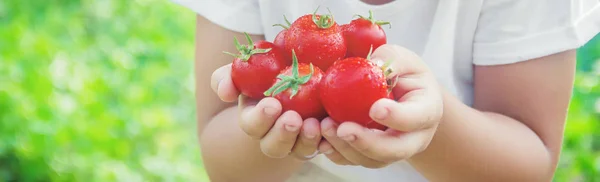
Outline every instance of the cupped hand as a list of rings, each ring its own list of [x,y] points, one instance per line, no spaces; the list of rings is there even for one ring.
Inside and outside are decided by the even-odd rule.
[[[442,116],[443,110],[442,93],[433,74],[416,54],[404,48],[394,45],[383,45],[374,51],[371,60],[379,64],[388,60],[392,61],[391,67],[393,72],[389,79],[398,79],[393,89],[394,97],[399,98],[397,101],[389,99],[380,99],[373,104],[370,110],[370,117],[376,122],[389,127],[385,131],[366,128],[354,122],[344,122],[338,125],[330,118],[324,119],[321,123],[321,131],[326,141],[320,143],[319,148],[330,160],[340,165],[358,165],[370,168],[379,168],[387,166],[392,163],[406,159],[425,150],[433,137]]]
[[[318,154],[317,149],[319,143],[322,137],[320,133],[320,124],[318,120],[313,118],[302,119],[298,113],[294,111],[289,111],[282,113],[282,107],[279,101],[275,98],[269,97],[257,100],[246,97],[237,90],[231,78],[231,63],[218,69],[212,74],[211,87],[221,100],[228,102],[233,102],[238,101],[238,107],[240,110],[240,115],[238,122],[241,129],[250,137],[260,141],[260,148],[265,155],[274,158],[283,158],[292,156],[300,160],[307,160],[312,158]]]

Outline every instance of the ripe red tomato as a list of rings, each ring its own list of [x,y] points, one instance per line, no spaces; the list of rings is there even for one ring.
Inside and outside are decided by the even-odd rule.
[[[273,44],[274,42],[275,47],[276,47],[281,50],[285,50],[285,41],[284,37],[288,30],[286,29],[284,29],[278,33],[275,38]],[[291,56],[286,52],[288,51],[282,51],[282,53],[286,62],[287,63],[291,63]],[[288,66],[291,64],[287,64]]]
[[[281,102],[283,112],[291,110],[296,111],[303,119],[310,118],[322,119],[326,116],[326,112],[321,103],[318,90],[320,82],[323,76],[323,72],[317,67],[313,67],[313,64],[299,63],[294,50],[292,50],[292,57],[293,61],[292,65],[283,70],[276,80],[272,87],[264,93],[267,96],[272,96]]]
[[[388,81],[386,78],[386,73],[383,69],[367,59],[358,57],[351,57],[336,62],[327,70],[320,84],[320,98],[329,116],[335,121],[340,123],[350,121],[356,122],[364,126],[368,126],[377,128],[378,123],[372,124],[373,120],[370,118],[369,113],[371,106],[378,100],[384,98],[391,98],[391,90],[388,86]]]
[[[377,122],[373,121],[369,123],[367,123],[365,127],[372,129],[378,129],[384,131],[388,128],[387,127]]]
[[[315,13],[302,16],[294,21],[285,35],[285,51],[289,53],[293,48],[296,52],[298,60],[302,63],[307,63],[311,62],[322,70],[326,70],[336,61],[344,58],[346,54],[346,43],[343,37],[342,30],[338,25],[330,14],[324,15],[316,15],[316,10]]]
[[[385,22],[374,20],[373,16],[371,11],[369,11],[369,17],[364,17],[359,15],[358,14],[359,18],[353,20],[348,24],[343,25],[344,29],[343,34],[346,41],[347,49],[347,57],[359,57],[366,58],[372,45],[374,50],[375,49],[382,45],[387,43],[387,40],[385,32],[381,27],[381,25],[386,25],[390,22]]]
[[[286,51],[282,51],[285,50],[285,36],[291,24],[284,15],[284,19],[287,25],[281,24],[276,24],[272,26],[279,26],[283,28],[276,36],[273,41],[274,45],[280,49],[284,55],[286,62],[288,63],[287,66],[291,65],[292,60],[290,52]]]
[[[226,53],[235,57],[232,64],[231,77],[236,88],[243,94],[251,98],[258,99],[264,98],[263,92],[267,90],[272,84],[274,79],[280,71],[286,67],[285,60],[281,50],[275,47],[274,44],[267,41],[259,41],[255,43],[252,41],[248,34],[245,34],[249,45],[241,45],[235,37],[234,42],[239,54]]]

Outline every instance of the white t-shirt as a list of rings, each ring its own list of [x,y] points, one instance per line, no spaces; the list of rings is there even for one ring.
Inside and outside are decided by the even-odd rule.
[[[267,40],[272,41],[282,27],[272,27],[273,24],[284,24],[283,14],[291,21],[305,14],[310,14],[320,5],[319,13],[327,13],[327,7],[333,13],[336,21],[340,24],[349,23],[354,14],[368,15],[368,11],[372,9],[375,19],[392,22],[391,28],[384,26],[389,43],[403,46],[419,54],[436,75],[439,82],[466,104],[472,104],[473,91],[472,84],[472,65],[497,65],[514,63],[544,56],[581,46],[600,31],[600,0],[396,0],[383,5],[371,5],[358,0],[173,0],[227,29],[254,34],[264,34]],[[427,181],[406,162],[400,162],[382,169],[369,169],[353,166],[337,166],[321,155],[310,161],[346,181]]]

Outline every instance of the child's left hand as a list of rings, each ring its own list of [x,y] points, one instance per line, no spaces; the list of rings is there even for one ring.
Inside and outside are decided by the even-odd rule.
[[[338,126],[331,118],[324,119],[321,124],[321,130],[326,141],[320,142],[319,151],[325,153],[328,158],[339,165],[358,165],[370,168],[381,168],[397,161],[406,159],[426,149],[433,137],[442,116],[443,111],[442,92],[433,74],[416,54],[404,48],[393,45],[384,45],[373,51],[372,61],[392,60],[393,75],[398,75],[398,82],[394,89],[394,95],[400,100],[381,99],[374,103],[370,110],[370,117],[375,121],[389,128],[385,131],[366,128],[354,122],[344,122]]]

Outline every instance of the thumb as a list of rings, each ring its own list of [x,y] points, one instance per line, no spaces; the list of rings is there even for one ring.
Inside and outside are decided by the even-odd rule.
[[[393,93],[396,101],[386,99],[382,99],[374,103],[370,111],[371,117],[377,122],[397,130],[404,131],[411,131],[430,127],[434,126],[439,117],[441,117],[442,109],[438,103],[441,101],[441,96],[438,92],[438,86],[434,76],[431,72],[428,67],[417,54],[401,46],[387,44],[381,46],[374,51],[372,55],[372,60],[377,64],[382,64],[382,62],[391,62],[388,67],[391,71],[387,78],[393,80],[394,84]]]
[[[424,80],[428,80],[433,79],[428,67],[416,53],[406,48],[397,45],[389,44],[384,44],[376,49],[371,56],[371,61],[382,67],[387,61],[390,64],[386,67],[392,72],[387,75],[388,82],[394,85],[393,92],[395,100],[401,99],[405,94],[411,91],[424,88],[428,82]]]
[[[226,65],[219,68],[212,73],[211,80],[211,87],[213,90],[219,97],[222,101],[229,102],[233,102],[237,100],[240,93],[235,86],[232,80],[231,75],[231,68],[232,64],[231,63]]]
[[[392,63],[388,66],[391,68],[392,72],[389,76],[401,76],[419,74],[426,73],[428,70],[428,68],[419,56],[414,52],[408,49],[398,45],[390,44],[385,44],[375,49],[371,56],[371,60],[380,66],[386,63],[385,62],[389,61]]]

